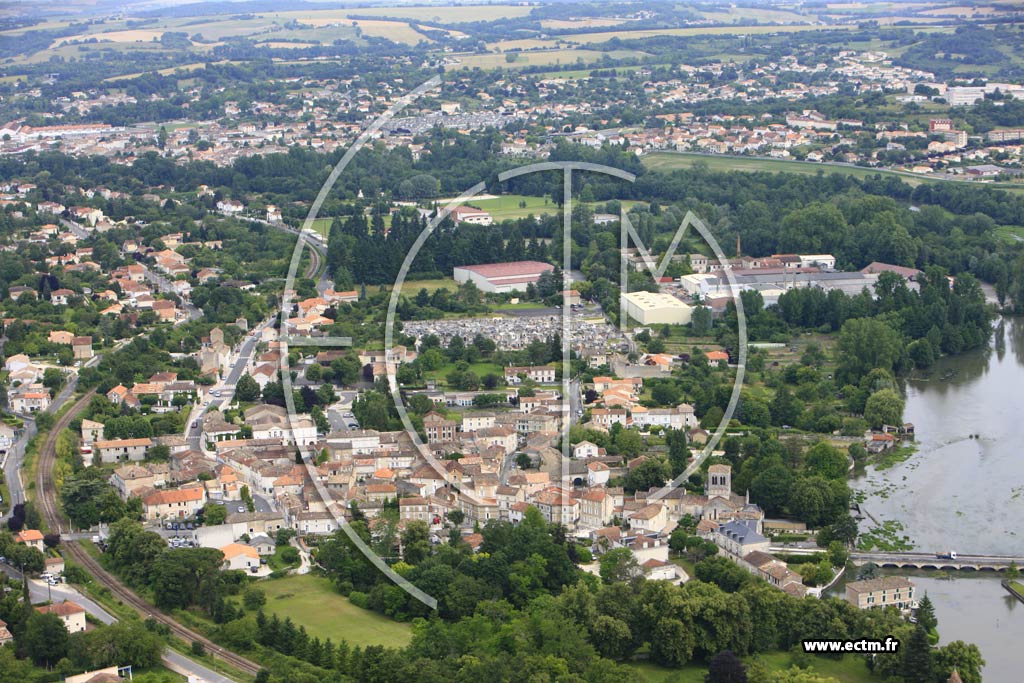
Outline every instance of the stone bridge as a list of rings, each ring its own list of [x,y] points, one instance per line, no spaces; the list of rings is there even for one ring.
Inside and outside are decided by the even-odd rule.
[[[856,565],[873,563],[882,568],[902,568],[949,571],[980,571],[999,572],[1006,571],[1011,565],[1024,569],[1024,557],[1004,555],[982,555],[958,553],[956,559],[937,557],[936,553],[910,552],[850,552],[850,559]],[[772,547],[768,552],[795,555],[823,552],[823,549]]]

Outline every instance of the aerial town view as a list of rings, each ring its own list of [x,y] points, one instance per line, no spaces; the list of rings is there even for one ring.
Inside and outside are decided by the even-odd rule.
[[[1019,0],[236,0],[5,0],[0,3],[0,683],[1024,683],[1024,397],[1024,3]]]

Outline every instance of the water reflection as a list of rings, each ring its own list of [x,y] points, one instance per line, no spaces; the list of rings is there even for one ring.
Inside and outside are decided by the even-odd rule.
[[[915,374],[904,383],[907,400],[905,418],[916,425],[918,452],[908,460],[880,473],[869,467],[853,486],[865,494],[864,507],[879,521],[892,520],[900,522],[915,551],[930,552],[953,549],[963,553],[1024,555],[1024,531],[1018,533],[1019,521],[1024,515],[1024,422],[1021,409],[1024,402],[1024,320],[1007,318],[997,321],[990,347],[938,361],[927,373]],[[928,592],[936,606],[943,644],[957,639],[978,644],[986,661],[985,681],[1005,682],[1022,681],[1019,636],[1024,630],[1024,608],[1001,587],[998,577],[951,573],[952,580],[920,572],[909,572],[922,594]]]

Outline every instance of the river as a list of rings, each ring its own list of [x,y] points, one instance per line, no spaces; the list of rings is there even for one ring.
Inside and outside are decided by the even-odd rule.
[[[918,452],[904,462],[880,472],[870,468],[852,484],[865,495],[863,506],[878,521],[894,520],[904,525],[902,532],[917,551],[955,550],[960,553],[1024,555],[1024,388],[1024,319],[999,319],[989,348],[941,360],[926,373],[918,373],[905,382],[906,407],[905,419],[916,426]],[[952,574],[952,580],[937,579],[934,574],[912,572],[920,594],[927,591],[935,603],[942,643],[960,639],[978,644],[987,663],[983,672],[986,681],[1012,683],[1024,681],[1019,637],[1024,631],[1024,605],[1009,600],[996,575]]]

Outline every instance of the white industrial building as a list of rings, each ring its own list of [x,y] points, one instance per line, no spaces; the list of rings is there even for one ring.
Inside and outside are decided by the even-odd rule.
[[[516,262],[459,266],[453,269],[453,276],[456,282],[461,284],[471,280],[481,291],[493,293],[502,293],[520,291],[525,291],[528,285],[537,281],[543,273],[553,271],[553,265],[537,261],[518,261]]]
[[[664,324],[676,324],[680,325],[689,323],[692,316],[693,307],[669,294],[640,291],[621,294],[621,302],[626,314],[643,325]]]

